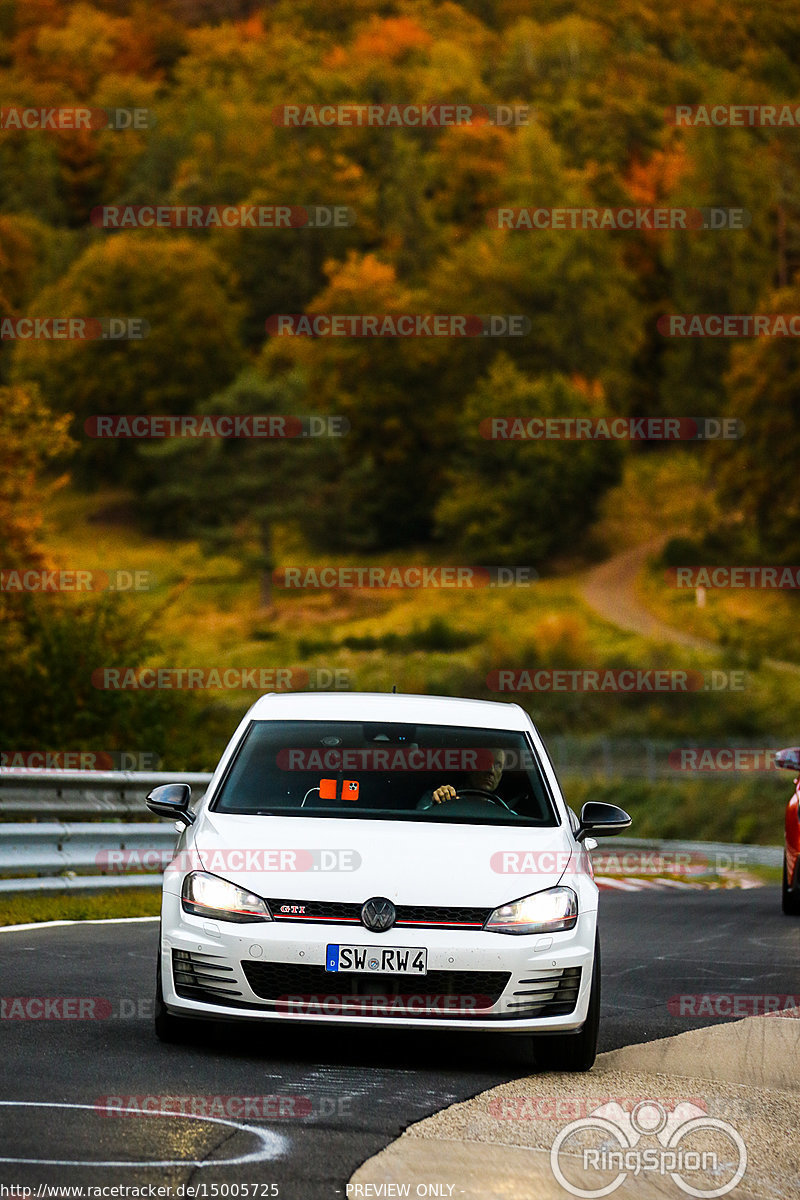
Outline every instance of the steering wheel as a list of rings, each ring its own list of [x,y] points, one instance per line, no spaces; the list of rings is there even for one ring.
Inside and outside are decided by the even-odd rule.
[[[457,794],[455,798],[449,798],[439,803],[445,804],[449,803],[453,799],[457,800],[466,795],[478,795],[483,797],[493,803],[499,804],[508,811],[513,813],[513,811],[497,793],[485,789],[473,788],[463,788],[458,790]]]

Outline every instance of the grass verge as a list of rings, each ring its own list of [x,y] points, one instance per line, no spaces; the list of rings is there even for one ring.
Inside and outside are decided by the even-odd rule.
[[[33,895],[25,893],[5,894],[0,901],[0,926],[43,922],[55,920],[77,920],[148,916],[156,916],[160,913],[161,893],[160,888],[131,889],[127,888],[89,893],[65,893]]]

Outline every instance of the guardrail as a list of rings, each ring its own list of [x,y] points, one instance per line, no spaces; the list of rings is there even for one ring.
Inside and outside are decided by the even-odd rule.
[[[185,782],[203,792],[212,778],[208,772],[153,772],[30,770],[1,768],[0,773],[0,885],[0,892],[86,891],[105,887],[159,887],[163,868],[179,836],[173,827],[158,819],[134,821],[118,818],[145,817],[144,797],[151,789],[164,783]],[[49,818],[107,817],[118,819],[67,823]],[[132,869],[156,865],[159,873]],[[132,873],[119,873],[123,865]]]
[[[159,887],[161,874],[178,837],[174,827],[158,821],[92,821],[68,823],[42,819],[54,816],[144,816],[144,796],[154,787],[167,782],[184,782],[204,790],[212,779],[209,772],[121,772],[39,771],[1,768],[0,773],[0,818],[0,864],[0,892],[87,890],[112,887]],[[600,839],[600,847],[613,853],[631,850],[670,854],[700,854],[722,858],[728,856],[739,865],[781,866],[782,848],[735,844],[626,838]],[[9,821],[10,816],[27,816],[27,821]],[[133,873],[119,873],[122,865],[133,868]],[[159,866],[158,874],[146,869],[150,864]],[[644,743],[652,754],[655,743]],[[565,774],[563,761],[558,766]]]
[[[32,820],[67,817],[80,819],[95,816],[145,816],[144,798],[152,788],[169,782],[185,782],[205,790],[211,778],[211,772],[158,772],[35,770],[0,768],[0,818],[17,817]]]
[[[178,835],[172,826],[146,822],[125,824],[118,822],[64,824],[59,822],[7,823],[0,826],[0,875],[17,878],[0,878],[0,892],[43,890],[78,890],[102,887],[133,886],[159,886],[161,879],[160,872],[172,857]],[[143,868],[150,868],[150,874],[120,874]],[[159,874],[151,873],[154,866]]]

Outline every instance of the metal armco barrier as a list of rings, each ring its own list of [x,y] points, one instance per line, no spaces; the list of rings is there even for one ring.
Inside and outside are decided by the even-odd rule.
[[[205,772],[154,772],[35,770],[0,768],[0,822],[12,818],[31,821],[52,818],[70,817],[75,819],[103,816],[145,815],[144,800],[147,793],[159,785],[172,782],[186,782],[201,795],[210,781],[212,774]]]
[[[178,835],[173,824],[163,821],[91,821],[67,823],[42,819],[55,815],[84,816],[144,816],[144,797],[152,788],[168,782],[185,782],[197,789],[195,798],[200,799],[212,776],[208,772],[95,772],[0,769],[0,893],[31,891],[59,891],[125,887],[157,887]],[[781,865],[782,847],[626,838],[599,839],[601,850],[616,853],[628,850],[669,853],[706,853],[753,865]],[[9,816],[27,817],[27,821],[8,820]],[[651,755],[655,743],[639,743],[648,746]]]
[[[172,782],[186,782],[196,789],[195,796],[199,800],[211,779],[210,772],[155,772],[79,771],[0,769],[0,893],[43,891],[74,891],[124,887],[157,887],[178,835],[173,825],[162,820],[113,820],[122,817],[146,817],[145,795],[156,786]],[[104,817],[113,819],[66,823],[51,817]]]
[[[0,876],[15,875],[29,878],[0,878],[0,892],[29,890],[107,886],[116,887],[122,882],[121,875],[132,870],[140,872],[144,869],[148,874],[127,875],[124,886],[154,886],[160,882],[160,873],[171,858],[178,836],[173,826],[167,823],[122,823],[116,822],[64,824],[59,822],[5,823],[0,826]],[[91,872],[91,879],[87,876],[77,872]]]

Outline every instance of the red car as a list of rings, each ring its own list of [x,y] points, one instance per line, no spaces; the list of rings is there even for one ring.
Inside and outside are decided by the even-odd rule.
[[[785,839],[783,864],[782,905],[783,912],[788,915],[800,915],[800,773],[795,781],[795,790],[786,807],[785,820]],[[776,754],[775,761],[776,766],[800,772],[800,746],[782,750]]]

